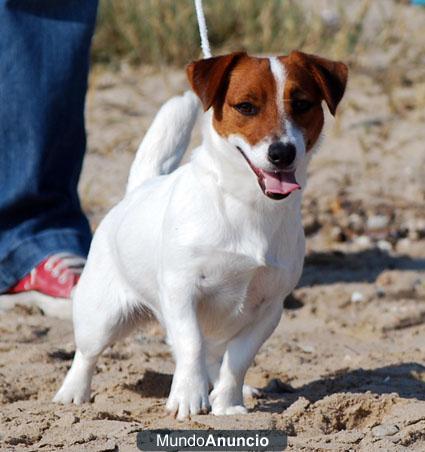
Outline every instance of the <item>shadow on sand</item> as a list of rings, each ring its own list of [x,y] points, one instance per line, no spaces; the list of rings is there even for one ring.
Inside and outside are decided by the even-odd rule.
[[[326,396],[338,393],[365,393],[370,392],[378,395],[395,393],[406,399],[417,399],[425,402],[425,366],[418,363],[408,362],[370,370],[358,369],[329,375],[295,389],[284,383],[274,380],[270,381],[268,385],[262,389],[263,396],[258,400],[254,411],[277,412],[282,412],[295,400],[300,397],[304,397],[313,403]],[[145,398],[167,398],[171,387],[172,375],[147,370],[141,379],[132,385],[126,387]]]
[[[353,253],[345,253],[337,251],[331,252],[314,252],[306,256],[303,274],[298,287],[303,287],[315,285],[350,282],[363,282],[374,283],[379,274],[386,270],[425,271],[425,259],[421,258],[416,259],[405,256],[390,256],[388,252],[377,249],[370,249]]]
[[[363,393],[370,392],[378,395],[396,393],[402,398],[411,399],[425,400],[425,366],[418,363],[408,362],[370,370],[358,369],[329,375],[297,388],[288,388],[287,384],[282,384],[282,392],[271,392],[278,386],[274,380],[264,390],[264,398],[258,401],[255,411],[281,412],[290,404],[299,397],[304,397],[314,403],[326,396],[337,393]]]

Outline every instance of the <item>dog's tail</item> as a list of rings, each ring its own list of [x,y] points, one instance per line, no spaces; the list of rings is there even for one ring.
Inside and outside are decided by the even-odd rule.
[[[130,192],[147,180],[158,175],[168,174],[177,168],[189,143],[191,135],[200,107],[200,102],[196,95],[191,91],[187,91],[184,95],[173,97],[162,106],[146,134],[137,151],[136,156],[131,167],[127,185],[126,194]]]

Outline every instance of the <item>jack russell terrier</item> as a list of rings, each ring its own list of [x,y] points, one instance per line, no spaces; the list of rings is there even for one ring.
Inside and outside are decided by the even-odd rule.
[[[260,58],[236,53],[195,61],[186,68],[193,91],[170,100],[161,108],[140,146],[131,169],[125,198],[107,214],[95,233],[87,263],[74,295],[73,308],[76,348],[73,364],[54,400],[63,403],[89,402],[91,381],[97,359],[107,346],[139,325],[148,312],[153,313],[165,329],[177,364],[166,409],[181,419],[211,410],[214,415],[246,413],[243,401],[243,383],[246,372],[258,350],[275,329],[281,317],[284,298],[294,289],[302,272],[305,244],[301,215],[302,192],[306,184],[307,166],[321,134],[325,116],[321,105],[323,99],[333,116],[344,93],[347,80],[347,67],[342,63],[295,51],[288,56]],[[199,98],[206,113],[202,144],[194,153],[189,163],[178,167],[188,143],[200,107]]]

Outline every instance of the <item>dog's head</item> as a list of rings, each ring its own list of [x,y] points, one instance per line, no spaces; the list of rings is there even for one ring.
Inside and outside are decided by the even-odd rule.
[[[319,137],[324,123],[324,116],[321,104],[324,99],[333,116],[344,93],[348,71],[344,63],[329,60],[316,56],[296,51],[287,56],[264,58],[252,57],[244,53],[234,53],[193,62],[186,68],[191,87],[199,97],[205,111],[213,107],[213,126],[218,134],[225,139],[236,149],[240,151],[257,177],[260,187],[269,198],[281,200],[300,187],[295,178],[295,170],[315,144]]]

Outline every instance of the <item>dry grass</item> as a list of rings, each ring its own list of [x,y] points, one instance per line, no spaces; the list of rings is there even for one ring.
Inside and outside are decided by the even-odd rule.
[[[314,2],[303,2],[292,0],[204,0],[204,7],[208,24],[210,41],[215,53],[225,51],[245,49],[252,53],[271,52],[287,52],[295,48],[303,49],[307,51],[325,53],[335,57],[343,58],[354,54],[358,48],[370,44],[363,34],[363,22],[371,1],[363,0],[358,2],[360,7],[351,8],[350,17],[342,1],[336,3],[333,17],[327,19],[311,8]],[[97,31],[94,44],[94,61],[110,63],[123,58],[133,63],[166,64],[182,65],[199,56],[199,39],[195,14],[192,0],[101,0]]]
[[[423,81],[425,77],[425,40],[423,31],[425,22],[425,8],[409,6],[407,1],[389,0],[203,0],[213,54],[218,54],[234,50],[245,50],[251,53],[287,53],[294,48],[343,60],[353,69],[372,77],[381,87],[394,113],[402,114],[405,109],[405,99],[400,100],[397,91],[398,87],[417,85],[419,90],[414,103],[406,108],[415,108],[425,105]],[[118,67],[124,62],[134,65],[149,65],[159,67],[170,65],[181,67],[200,56],[199,38],[193,0],[101,0],[97,28],[93,45],[93,62]]]

